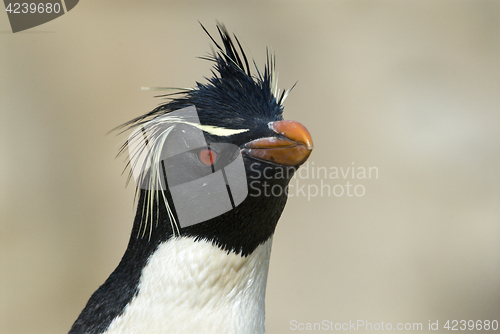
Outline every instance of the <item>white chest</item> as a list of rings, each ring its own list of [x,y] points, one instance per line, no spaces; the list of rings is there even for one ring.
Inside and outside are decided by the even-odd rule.
[[[250,255],[246,257],[223,251],[210,243],[183,237],[172,239],[161,245],[149,259],[141,275],[138,293],[127,306],[122,314],[111,323],[105,334],[126,333],[142,334],[171,333],[264,333],[265,294],[272,241],[272,237],[261,245]]]

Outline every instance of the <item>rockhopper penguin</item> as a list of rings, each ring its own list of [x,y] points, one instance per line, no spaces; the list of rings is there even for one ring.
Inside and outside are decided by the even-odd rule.
[[[207,82],[169,95],[169,101],[150,112],[125,124],[132,132],[121,151],[129,153],[129,167],[137,185],[137,210],[128,247],[117,268],[92,296],[71,329],[69,334],[132,333],[265,333],[264,302],[272,239],[275,228],[287,200],[287,186],[295,170],[306,161],[312,150],[312,139],[305,127],[298,122],[283,120],[283,102],[290,91],[278,92],[273,56],[268,53],[267,64],[262,72],[255,66],[256,75],[251,74],[248,59],[235,35],[231,36],[221,24],[217,26],[222,42],[218,44],[205,29],[217,48],[207,59],[214,62],[213,75]]]

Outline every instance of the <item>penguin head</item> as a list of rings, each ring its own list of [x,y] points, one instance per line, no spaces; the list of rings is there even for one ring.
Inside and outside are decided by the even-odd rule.
[[[169,102],[161,105],[149,113],[124,124],[134,130],[123,150],[128,149],[131,169],[138,187],[139,196],[138,207],[134,228],[138,238],[161,241],[173,237],[186,236],[210,241],[225,250],[247,255],[272,236],[287,199],[287,186],[296,169],[307,160],[313,148],[311,136],[305,127],[300,123],[283,119],[283,103],[290,90],[278,92],[274,57],[268,53],[267,65],[261,73],[256,66],[257,75],[251,75],[248,60],[236,36],[232,38],[223,25],[218,25],[218,30],[224,46],[219,45],[207,31],[218,50],[212,55],[204,58],[214,62],[213,75],[206,83],[197,83],[196,87],[171,94]]]

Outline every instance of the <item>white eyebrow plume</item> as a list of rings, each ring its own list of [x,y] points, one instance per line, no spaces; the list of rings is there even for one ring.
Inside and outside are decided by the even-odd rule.
[[[246,132],[250,130],[248,129],[232,129],[220,127],[210,125],[190,124],[192,125],[199,128],[204,131],[210,134],[218,136],[228,136]]]

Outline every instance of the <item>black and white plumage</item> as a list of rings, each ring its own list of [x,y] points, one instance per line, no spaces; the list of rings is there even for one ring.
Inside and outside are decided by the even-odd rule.
[[[128,247],[118,266],[106,281],[92,296],[71,329],[69,333],[264,333],[264,302],[272,238],[277,223],[287,201],[286,188],[295,170],[306,161],[312,149],[312,140],[306,129],[297,122],[283,120],[283,102],[289,91],[278,93],[273,58],[270,54],[265,69],[252,77],[249,63],[236,37],[232,38],[223,26],[217,26],[224,45],[220,45],[209,35],[219,51],[207,58],[215,63],[213,75],[206,84],[197,83],[195,88],[178,92],[169,102],[124,125],[135,130],[139,137],[147,128],[150,134],[137,156],[146,151],[146,159],[136,160],[131,153],[130,164],[133,169],[142,163],[149,171],[138,178],[138,206]],[[208,146],[222,143],[238,149],[230,154],[242,154],[249,193],[242,202],[225,213],[197,224],[181,227],[169,187],[161,187],[154,175],[160,175],[159,152],[167,150],[178,126],[194,125],[186,120],[170,117],[174,112],[196,106],[199,119],[199,127]],[[209,152],[209,164],[198,150],[191,150],[185,154],[185,165],[178,172],[186,176],[198,169],[217,167],[217,159],[227,152]],[[274,186],[283,191],[270,194],[263,191]],[[150,187],[140,187],[149,181]]]

